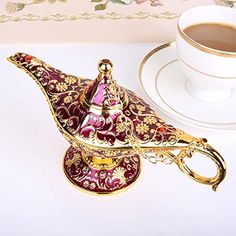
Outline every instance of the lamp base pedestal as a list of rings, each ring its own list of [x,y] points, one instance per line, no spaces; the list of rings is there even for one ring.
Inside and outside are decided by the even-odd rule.
[[[138,155],[132,155],[122,158],[117,165],[111,168],[107,169],[97,169],[89,165],[85,162],[84,158],[86,154],[82,150],[78,149],[71,146],[67,151],[64,158],[64,164],[63,162],[64,171],[68,179],[77,187],[90,193],[101,194],[108,194],[124,190],[136,181],[140,173],[140,159]]]

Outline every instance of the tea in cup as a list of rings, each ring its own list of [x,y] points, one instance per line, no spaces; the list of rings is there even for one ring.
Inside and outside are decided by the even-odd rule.
[[[205,101],[214,102],[220,102],[228,99],[232,93],[232,89],[236,87],[236,10],[234,9],[220,6],[203,6],[201,7],[193,8],[185,12],[180,16],[178,24],[178,31],[176,43],[177,54],[183,70],[187,78],[186,83],[186,88],[192,96]]]

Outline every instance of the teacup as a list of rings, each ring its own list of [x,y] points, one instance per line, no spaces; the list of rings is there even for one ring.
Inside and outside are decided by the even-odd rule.
[[[232,89],[236,87],[236,52],[231,52],[213,49],[214,48],[207,47],[197,42],[188,36],[184,31],[188,26],[205,23],[216,23],[228,25],[236,25],[236,11],[235,9],[219,6],[203,6],[190,9],[185,12],[180,16],[178,24],[178,31],[176,43],[178,57],[184,72],[187,78],[186,83],[186,88],[192,96],[205,101],[214,102],[221,102],[231,97]]]

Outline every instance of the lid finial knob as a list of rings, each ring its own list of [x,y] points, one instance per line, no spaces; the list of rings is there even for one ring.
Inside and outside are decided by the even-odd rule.
[[[113,67],[113,63],[108,59],[102,59],[99,63],[98,65],[98,69],[101,74],[106,75],[110,75],[112,71]]]

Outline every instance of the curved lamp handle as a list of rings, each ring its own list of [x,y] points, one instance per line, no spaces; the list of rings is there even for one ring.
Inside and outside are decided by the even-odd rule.
[[[208,185],[211,185],[213,190],[216,191],[218,186],[223,180],[225,178],[226,172],[226,165],[224,160],[222,156],[212,147],[208,144],[203,145],[205,146],[200,147],[196,147],[191,151],[195,151],[200,153],[203,154],[208,157],[215,163],[217,168],[217,172],[215,176],[213,177],[205,177],[198,174],[188,167],[184,159],[189,156],[187,155],[181,157],[183,158],[177,158],[176,157],[175,162],[183,173],[184,173],[194,180],[200,183]],[[184,155],[184,153],[181,154]]]
[[[140,155],[146,159],[148,159],[151,163],[155,164],[159,162],[162,162],[166,164],[176,163],[182,172],[194,180],[202,184],[211,185],[213,190],[216,191],[218,186],[224,179],[226,175],[226,164],[222,156],[212,147],[208,144],[206,139],[196,139],[196,141],[184,147],[178,148],[178,147],[171,149],[171,148],[147,151],[143,150],[137,145],[132,144],[133,149]],[[201,153],[212,160],[216,164],[217,170],[217,174],[213,177],[208,177],[202,176],[189,168],[185,161],[185,158],[191,158],[195,152]],[[175,155],[171,150],[181,149],[178,155]]]
[[[180,142],[176,142],[176,147],[175,145],[171,146],[158,147],[154,148],[141,148],[139,144],[135,138],[131,134],[129,137],[129,142],[134,151],[140,155],[144,158],[148,160],[153,164],[160,162],[166,163],[167,164],[176,163],[182,172],[184,173],[194,180],[202,184],[211,185],[213,190],[216,191],[218,186],[224,179],[226,175],[226,164],[222,156],[212,147],[207,143],[207,139],[203,138],[194,138],[190,136],[185,134],[184,132],[180,132],[184,138]],[[194,171],[188,167],[188,166],[185,162],[185,158],[191,158],[195,152],[199,152],[209,158],[215,163],[217,168],[217,174],[213,177],[205,177],[198,174]],[[171,151],[180,150],[179,154],[176,155]],[[179,143],[185,144],[185,146],[180,146]]]

